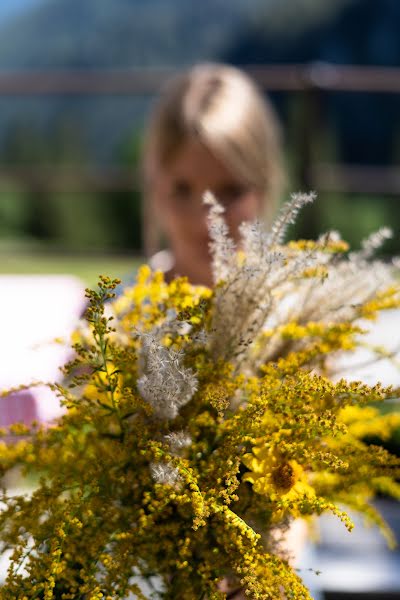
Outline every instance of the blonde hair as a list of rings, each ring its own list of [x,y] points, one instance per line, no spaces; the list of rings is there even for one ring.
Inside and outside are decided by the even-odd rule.
[[[262,192],[264,197],[264,217],[270,218],[275,207],[283,185],[280,133],[276,116],[268,100],[264,98],[252,80],[240,70],[231,66],[215,64],[199,64],[170,81],[151,115],[144,147],[143,165],[144,173],[144,187],[143,226],[145,251],[148,257],[158,249],[159,239],[152,201],[153,185],[158,169],[165,168],[188,138],[198,138],[229,168],[242,179]]]

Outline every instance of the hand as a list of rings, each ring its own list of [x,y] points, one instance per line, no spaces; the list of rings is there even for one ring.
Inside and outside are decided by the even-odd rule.
[[[225,592],[228,595],[226,596],[227,600],[245,600],[245,596],[242,589],[236,585],[234,585],[226,578],[222,579],[218,586],[221,591]]]

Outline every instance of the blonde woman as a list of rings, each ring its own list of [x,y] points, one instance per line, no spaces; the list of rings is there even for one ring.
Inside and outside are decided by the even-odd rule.
[[[233,239],[238,240],[238,229],[241,222],[262,218],[269,219],[276,206],[283,182],[279,126],[272,107],[250,78],[234,67],[214,64],[201,64],[180,75],[167,86],[151,116],[144,148],[144,229],[145,251],[149,258],[159,250],[162,237],[169,247],[169,253],[156,254],[152,261],[154,266],[161,267],[171,277],[177,274],[188,276],[192,283],[211,284],[211,277],[205,207],[201,201],[205,190],[211,190],[225,207],[225,215]]]

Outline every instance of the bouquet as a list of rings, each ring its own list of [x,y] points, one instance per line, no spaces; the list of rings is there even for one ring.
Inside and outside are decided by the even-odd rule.
[[[208,193],[210,242],[215,286],[211,289],[190,285],[184,277],[167,283],[161,274],[142,266],[136,284],[114,297],[118,281],[101,276],[97,290],[88,290],[86,320],[73,337],[74,358],[65,368],[64,384],[50,384],[65,405],[65,414],[51,425],[11,426],[0,446],[0,476],[19,466],[23,473],[37,472],[40,481],[29,494],[9,495],[2,491],[0,519],[1,551],[10,553],[10,568],[0,595],[1,600],[154,598],[192,600],[226,598],[220,584],[223,578],[242,588],[249,598],[267,600],[311,598],[281,541],[292,520],[332,512],[350,531],[353,526],[344,506],[362,512],[368,520],[379,524],[390,542],[390,532],[370,501],[377,492],[400,498],[400,461],[380,446],[366,445],[366,435],[388,436],[400,423],[399,414],[381,414],[376,404],[398,393],[394,389],[329,377],[337,354],[354,350],[360,343],[366,322],[382,310],[400,306],[400,286],[395,282],[394,267],[372,257],[389,233],[384,229],[371,236],[358,252],[350,252],[337,233],[326,234],[316,241],[283,242],[287,227],[313,195],[295,194],[267,233],[256,223],[242,225],[240,250],[231,241],[220,204]]]

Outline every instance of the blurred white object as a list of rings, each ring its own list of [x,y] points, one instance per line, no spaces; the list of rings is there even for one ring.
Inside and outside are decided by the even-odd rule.
[[[368,593],[375,593],[378,599],[383,592],[391,592],[400,598],[400,551],[389,551],[384,539],[376,527],[366,527],[359,515],[350,512],[356,526],[350,534],[335,517],[326,514],[319,519],[320,542],[316,549],[316,554],[313,567],[321,571],[319,582],[321,589],[332,594],[353,592],[360,595]],[[336,372],[335,378],[343,377],[350,380],[361,380],[370,385],[380,382],[385,385],[400,385],[399,351],[400,347],[400,310],[386,310],[381,313],[376,321],[365,321],[360,325],[370,332],[361,339],[369,345],[383,347],[394,354],[393,359],[374,360],[374,353],[366,348],[361,348],[353,353],[344,353],[334,364]],[[374,503],[391,527],[400,544],[400,504],[394,500],[379,498]],[[393,409],[398,401],[394,400]]]
[[[319,579],[323,590],[339,592],[370,593],[375,592],[378,599],[380,592],[397,592],[400,599],[400,552],[389,550],[383,537],[377,527],[366,527],[361,517],[350,511],[351,516],[355,524],[354,530],[350,534],[334,516],[324,515],[319,520],[319,524],[321,540],[317,551],[316,566],[321,572]],[[378,499],[374,503],[391,527],[398,540],[400,532],[399,519],[399,505],[394,501],[387,499]]]
[[[389,352],[396,354],[392,359],[386,358],[377,360],[373,352],[366,347],[359,348],[355,352],[342,354],[339,359],[335,359],[334,368],[338,376],[351,380],[361,380],[370,385],[380,382],[384,385],[400,385],[400,309],[383,310],[375,321],[363,321],[358,324],[369,332],[361,337],[361,342],[372,347],[382,347]]]
[[[0,390],[7,389],[36,381],[55,381],[61,378],[59,367],[67,361],[70,356],[69,342],[70,336],[85,306],[84,285],[77,277],[60,275],[41,276],[37,275],[0,276],[0,317],[1,321],[0,364]],[[37,387],[25,392],[19,392],[8,397],[0,399],[0,427],[21,420],[29,423],[32,419],[51,420],[60,414],[62,410],[55,395],[45,387]],[[67,343],[61,344],[53,340],[62,338]]]

